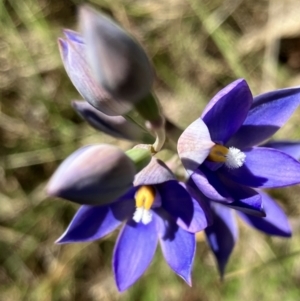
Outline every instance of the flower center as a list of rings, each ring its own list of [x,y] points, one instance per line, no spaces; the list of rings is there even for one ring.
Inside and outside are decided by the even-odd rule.
[[[215,162],[223,162],[230,169],[235,169],[240,167],[244,164],[246,157],[245,153],[241,152],[240,150],[234,147],[230,147],[228,148],[224,146],[217,144],[215,144],[212,148],[208,156],[208,160]]]
[[[156,195],[155,190],[152,186],[141,186],[137,191],[135,195],[136,207],[136,211],[134,212],[133,219],[136,223],[141,222],[146,225],[147,224],[151,222],[152,218],[152,214],[151,210],[150,210],[155,200]]]

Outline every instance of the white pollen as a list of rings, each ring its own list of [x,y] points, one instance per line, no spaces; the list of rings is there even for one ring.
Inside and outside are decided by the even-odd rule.
[[[146,225],[152,221],[152,214],[150,210],[146,210],[146,208],[143,213],[142,219],[142,223]]]
[[[226,160],[225,165],[230,169],[235,169],[240,167],[244,164],[246,157],[245,153],[242,152],[238,149],[234,147],[229,147],[229,148],[228,152],[226,156]]]
[[[138,223],[141,222],[146,225],[152,221],[152,214],[150,210],[147,210],[142,207],[137,207],[135,211],[133,216],[133,220]]]
[[[138,223],[142,220],[143,213],[144,209],[143,207],[138,207],[140,208],[136,208],[136,209],[133,216],[133,220]]]

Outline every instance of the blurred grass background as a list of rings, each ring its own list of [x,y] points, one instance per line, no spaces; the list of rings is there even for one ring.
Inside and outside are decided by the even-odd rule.
[[[95,243],[58,246],[53,243],[65,229],[76,210],[75,205],[59,200],[47,199],[43,191],[45,184],[62,159],[82,145],[102,142],[115,143],[125,148],[131,145],[97,133],[83,122],[71,108],[70,101],[79,97],[63,69],[56,42],[65,27],[76,29],[76,6],[87,1],[13,0],[0,0],[0,89],[1,93],[0,114],[0,301],[66,301],[70,300],[87,301],[126,300],[130,301],[179,300],[256,300],[289,301],[300,300],[300,186],[270,192],[284,208],[290,218],[294,234],[292,239],[269,238],[241,224],[239,241],[232,255],[224,282],[219,281],[213,257],[200,232],[193,276],[193,287],[189,288],[182,280],[171,272],[158,251],[154,261],[142,279],[126,292],[121,294],[116,291],[111,268],[111,258],[115,235]],[[113,16],[143,44],[154,64],[157,72],[156,91],[163,104],[166,115],[179,125],[185,126],[199,116],[202,108],[218,90],[237,78],[245,77],[255,95],[276,88],[300,85],[300,8],[298,0],[117,0],[94,0],[89,2]],[[299,111],[276,136],[280,138],[300,139]]]

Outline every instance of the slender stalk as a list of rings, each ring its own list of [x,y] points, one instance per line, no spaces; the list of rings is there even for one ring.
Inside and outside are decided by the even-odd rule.
[[[156,139],[153,145],[153,148],[156,153],[160,151],[165,143],[166,139],[166,134],[165,129],[166,128],[162,127],[155,130],[156,138]]]

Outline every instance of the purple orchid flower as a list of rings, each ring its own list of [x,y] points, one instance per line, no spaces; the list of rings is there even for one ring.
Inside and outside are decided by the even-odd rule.
[[[300,163],[289,155],[273,148],[256,146],[269,138],[285,123],[300,103],[300,88],[292,88],[279,90],[263,94],[253,98],[245,80],[241,79],[229,85],[218,93],[207,105],[201,117],[190,125],[179,138],[178,145],[178,152],[184,165],[191,177],[190,181],[209,199],[225,204],[230,207],[238,209],[242,211],[264,217],[261,195],[252,188],[261,188],[282,187],[300,183]]]
[[[222,204],[221,203],[213,202],[207,199],[210,203],[214,221],[212,225],[208,226],[205,230],[208,243],[216,258],[218,267],[221,277],[223,277],[227,263],[238,237],[238,230],[233,210]],[[260,190],[259,193],[262,199],[262,202],[266,217],[258,217],[238,211],[237,213],[240,218],[250,226],[257,230],[270,236],[291,237],[292,233],[287,217],[278,204],[267,194]],[[300,158],[300,142],[296,141],[274,141],[264,144],[264,147],[270,147],[286,153],[296,159]]]
[[[214,223],[209,227],[205,231],[209,244],[216,257],[221,276],[223,276],[226,264],[237,239],[238,232],[233,212],[230,208],[237,209],[240,217],[246,222],[257,229],[271,235],[289,237],[291,233],[287,218],[278,205],[266,194],[253,188],[265,188],[289,186],[300,182],[300,164],[292,155],[300,151],[288,143],[282,143],[282,150],[271,145],[257,146],[272,136],[288,119],[300,103],[300,88],[283,89],[259,95],[253,99],[247,84],[242,78],[229,85],[218,93],[208,104],[201,117],[190,125],[179,138],[178,145],[178,152],[184,165],[190,176],[188,183],[200,197],[205,198],[211,205],[214,219]],[[283,148],[291,150],[285,154]]]
[[[113,231],[124,222],[114,249],[113,260],[113,267],[116,283],[119,291],[124,291],[141,277],[151,262],[159,240],[164,257],[171,269],[191,286],[191,272],[196,246],[194,233],[203,230],[209,223],[209,211],[204,205],[200,207],[201,200],[195,200],[185,188],[184,184],[178,182],[172,173],[162,161],[152,157],[150,164],[141,171],[135,178],[134,185],[129,191],[109,205],[99,206],[91,206],[87,205],[81,206],[63,235],[58,239],[57,243],[69,243],[93,241],[101,238]]]

